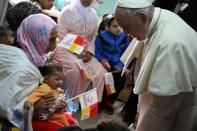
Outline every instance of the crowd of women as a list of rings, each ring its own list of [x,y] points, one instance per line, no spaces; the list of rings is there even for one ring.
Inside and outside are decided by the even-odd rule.
[[[1,87],[0,90],[3,95],[4,100],[0,102],[1,109],[0,114],[2,120],[6,119],[9,122],[16,127],[22,130],[32,130],[36,131],[41,130],[56,130],[62,127],[76,125],[78,125],[74,118],[64,111],[66,108],[66,104],[57,104],[58,95],[62,93],[60,88],[70,97],[76,96],[92,88],[96,88],[100,105],[105,108],[107,113],[113,114],[113,110],[112,106],[122,88],[124,87],[125,79],[121,80],[120,73],[123,66],[120,60],[121,56],[126,49],[131,39],[125,35],[117,24],[114,15],[108,15],[106,23],[106,27],[101,35],[97,37],[98,26],[99,22],[98,17],[95,11],[91,6],[93,0],[76,0],[64,8],[61,15],[58,19],[57,23],[50,17],[43,13],[42,9],[48,9],[52,8],[53,0],[38,0],[30,2],[21,2],[8,9],[6,16],[6,27],[1,26],[0,63],[0,83]],[[75,54],[62,47],[58,46],[59,42],[65,37],[67,33],[78,35],[85,37],[89,42],[87,46],[80,55]],[[114,71],[119,73],[114,75],[115,84],[117,91],[114,96],[108,96],[105,91],[104,76],[108,71]],[[80,70],[75,62],[81,58],[88,70],[91,71],[92,76],[91,80],[86,80],[80,75]],[[78,108],[78,103],[67,103],[67,111],[76,112]],[[105,69],[105,63],[109,63],[110,67]],[[47,54],[51,51],[49,62]],[[100,38],[106,41],[105,43],[100,42]],[[32,126],[28,123],[33,118]],[[65,103],[65,98],[60,103]],[[97,45],[95,48],[95,40]]]

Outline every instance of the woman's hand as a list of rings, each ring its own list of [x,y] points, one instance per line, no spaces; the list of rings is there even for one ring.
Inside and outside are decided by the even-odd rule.
[[[38,101],[34,104],[34,112],[38,112],[44,110],[45,110],[52,107],[55,103],[56,100],[55,99],[52,94],[47,94],[49,95],[44,96]]]
[[[91,53],[88,51],[84,51],[80,54],[76,54],[76,56],[80,59],[82,59],[84,63],[89,62],[91,59]]]

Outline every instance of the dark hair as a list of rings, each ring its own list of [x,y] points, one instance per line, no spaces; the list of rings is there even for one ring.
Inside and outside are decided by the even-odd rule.
[[[96,128],[100,131],[129,131],[128,127],[123,123],[121,121],[115,120],[103,120],[99,122],[96,126]]]
[[[109,15],[108,14],[104,14],[102,18],[102,20],[100,24],[99,23],[98,33],[99,33],[105,30],[106,24],[106,22],[107,18],[105,18]]]
[[[16,32],[18,28],[24,19],[28,17],[29,15],[41,13],[41,10],[35,5],[29,2],[21,2],[12,7],[8,9],[6,16],[6,19],[9,26],[12,30]]]
[[[110,14],[106,16],[106,25],[108,28],[115,19],[115,15],[114,14]]]
[[[66,127],[58,129],[57,131],[83,131],[83,129],[78,126],[69,126],[71,127]]]
[[[51,62],[52,63],[49,63],[42,68],[41,73],[43,76],[44,76],[55,73],[56,72],[63,72],[63,68],[60,64]]]
[[[39,0],[30,0],[33,2],[38,2],[39,4]]]
[[[0,41],[1,43],[4,39],[4,37],[5,37],[10,33],[8,32],[12,32],[11,29],[8,28],[3,26],[0,26]]]

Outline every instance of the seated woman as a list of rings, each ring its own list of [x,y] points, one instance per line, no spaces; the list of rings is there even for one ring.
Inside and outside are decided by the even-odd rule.
[[[40,0],[36,2],[38,4],[36,4],[33,2],[22,2],[18,3],[12,7],[8,9],[7,13],[6,14],[6,20],[9,27],[13,32],[15,40],[14,45],[19,47],[19,46],[16,39],[17,39],[16,36],[16,32],[22,21],[30,15],[35,14],[41,13],[43,12],[42,9],[51,9],[53,5],[53,4],[52,0],[51,1],[45,0]]]
[[[97,37],[95,43],[95,55],[98,61],[99,60],[103,66],[104,67],[110,72],[115,72],[113,73],[112,73],[114,80],[115,87],[116,91],[117,92],[106,97],[106,104],[104,108],[105,110],[108,114],[112,114],[113,113],[113,109],[112,106],[115,101],[117,98],[120,92],[124,87],[126,81],[126,77],[124,76],[121,77],[121,71],[124,65],[123,64],[120,59],[120,58],[128,46],[130,42],[130,41],[129,37],[125,35],[125,34],[121,29],[117,23],[114,15],[112,15],[110,14],[106,16],[106,30],[102,31]]]
[[[45,61],[47,53],[54,50],[56,46],[56,39],[58,35],[58,31],[57,24],[49,17],[43,14],[34,14],[36,15],[32,15],[23,20],[17,31],[17,39],[21,47],[25,52],[27,56],[32,63],[38,67],[42,67],[45,65]]]
[[[61,63],[64,69],[65,76],[65,80],[63,86],[66,90],[67,89],[71,97],[72,97],[76,96],[84,92],[88,89],[88,87],[92,82],[93,87],[98,89],[97,90],[99,102],[101,102],[104,88],[104,74],[107,72],[97,60],[95,59],[94,54],[94,43],[96,35],[97,30],[98,22],[97,16],[95,11],[91,6],[93,0],[76,0],[70,4],[65,7],[58,21],[59,31],[59,37],[61,41],[64,37],[65,37],[67,33],[69,33],[82,36],[89,40],[90,43],[88,44],[87,49],[86,49],[79,55],[72,53],[66,49],[62,47],[59,47],[54,51],[53,60],[57,62]],[[90,71],[92,75],[92,76],[91,80],[85,80],[80,73],[80,70],[77,65],[75,61],[81,59],[82,59],[85,64],[87,67],[88,71]]]
[[[23,21],[17,31],[17,35],[18,41],[21,47],[24,51],[31,62],[41,70],[41,72],[43,71],[43,67],[46,63],[45,62],[47,53],[54,50],[56,46],[56,41],[58,34],[57,24],[49,17],[45,15],[41,14],[36,14],[28,17],[24,20]],[[34,126],[34,130],[39,130],[40,128],[39,126]],[[44,127],[44,126],[41,128],[47,128],[46,126]],[[41,129],[44,130],[46,129]]]
[[[24,51],[18,48],[6,45],[0,44],[0,77],[0,90],[4,99],[0,101],[0,116],[2,119],[6,119],[21,130],[24,129],[24,118],[23,113],[24,115],[23,105],[28,94],[34,90],[38,85],[42,76],[36,66],[40,66],[44,65],[44,58],[46,53],[53,50],[56,46],[56,42],[57,32],[56,23],[46,15],[39,14],[33,15],[29,17],[24,20],[19,28],[18,33],[19,43],[25,48]],[[53,106],[55,100],[51,94],[46,96],[45,96],[35,103],[34,109],[35,113],[41,111]],[[33,126],[35,131],[40,129],[44,131],[50,130],[56,131],[60,126],[54,123],[34,121]],[[38,127],[42,124],[42,128]],[[33,40],[32,43],[29,41]],[[29,51],[30,53],[26,53]]]

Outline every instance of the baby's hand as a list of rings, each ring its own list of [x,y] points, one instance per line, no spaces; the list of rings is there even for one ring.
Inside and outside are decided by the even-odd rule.
[[[62,100],[61,105],[62,107],[66,107],[67,104],[65,100]]]
[[[24,105],[24,109],[30,109],[32,106],[32,104],[28,102],[25,102]]]
[[[64,94],[64,90],[60,88],[58,88],[59,95],[60,94]]]

